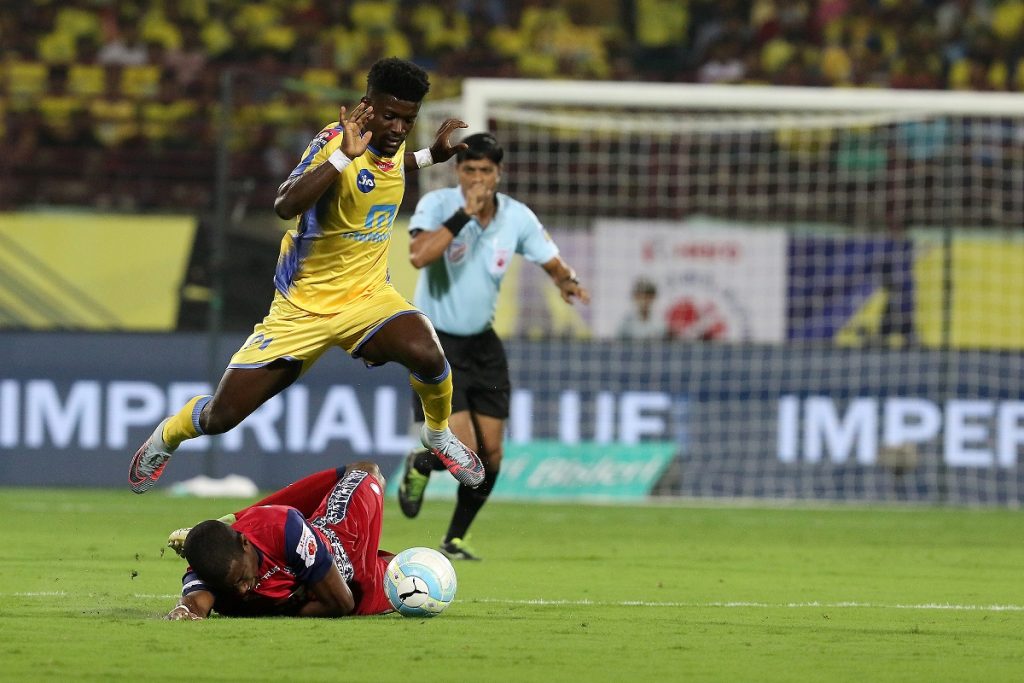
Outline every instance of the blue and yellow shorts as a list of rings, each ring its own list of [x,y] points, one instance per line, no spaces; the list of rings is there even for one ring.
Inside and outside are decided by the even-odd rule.
[[[269,313],[254,329],[243,345],[231,358],[228,368],[245,368],[262,367],[280,359],[301,361],[303,373],[330,347],[340,347],[357,359],[360,349],[379,328],[396,316],[420,312],[388,283],[373,292],[362,296],[348,304],[342,312],[331,314],[311,313],[292,304],[280,292],[276,292]]]

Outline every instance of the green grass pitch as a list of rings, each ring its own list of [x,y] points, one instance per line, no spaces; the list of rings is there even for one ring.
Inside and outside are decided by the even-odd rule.
[[[0,494],[0,681],[236,681],[249,680],[574,681],[1024,681],[1024,556],[1021,513],[1004,510],[670,506],[623,507],[492,503],[474,528],[474,544],[486,560],[457,564],[459,587],[455,602],[443,616],[428,620],[389,616],[335,620],[262,619],[167,622],[160,619],[175,602],[184,562],[160,549],[169,530],[242,507],[240,501],[172,498],[157,490],[141,498],[124,491],[1,489]],[[382,546],[395,551],[414,545],[436,545],[448,519],[450,502],[428,500],[418,520],[406,520],[389,500]]]

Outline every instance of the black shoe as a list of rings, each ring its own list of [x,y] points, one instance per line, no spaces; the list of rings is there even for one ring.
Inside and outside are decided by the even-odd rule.
[[[423,500],[424,492],[429,480],[429,474],[425,475],[419,472],[414,466],[416,458],[426,450],[414,450],[407,455],[405,465],[405,471],[398,490],[398,499],[401,511],[408,518],[415,518],[419,513]]]
[[[483,558],[477,555],[470,549],[466,540],[459,538],[454,538],[450,540],[442,543],[439,548],[442,553],[451,560],[469,560],[478,561]]]

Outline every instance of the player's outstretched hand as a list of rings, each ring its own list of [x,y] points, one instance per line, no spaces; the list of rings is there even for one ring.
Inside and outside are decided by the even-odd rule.
[[[165,616],[165,620],[202,620],[203,617],[192,612],[191,612],[187,606],[183,604],[179,604]]]
[[[456,129],[469,127],[466,123],[460,119],[448,118],[442,123],[437,132],[434,143],[430,147],[431,154],[434,163],[441,163],[448,160],[457,153],[468,148],[467,143],[460,143],[452,145],[450,139],[451,135]]]
[[[575,299],[585,304],[589,304],[590,300],[590,295],[588,290],[580,285],[578,281],[574,278],[570,278],[562,281],[559,285],[560,294],[564,301],[571,304]]]
[[[348,116],[346,108],[342,105],[339,115],[339,121],[344,131],[341,147],[341,152],[352,160],[365,152],[372,138],[372,132],[364,131],[365,126],[372,116],[374,108],[365,100],[359,103]]]

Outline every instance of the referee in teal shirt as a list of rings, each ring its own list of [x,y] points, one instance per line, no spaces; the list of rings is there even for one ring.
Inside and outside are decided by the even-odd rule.
[[[475,489],[460,484],[454,513],[440,548],[450,559],[481,559],[467,546],[467,531],[489,496],[500,471],[511,392],[507,360],[503,345],[492,327],[501,283],[516,253],[544,268],[566,302],[589,302],[589,296],[534,213],[526,205],[496,190],[500,181],[503,149],[492,135],[478,132],[463,139],[468,147],[457,155],[458,186],[432,191],[422,197],[410,222],[410,261],[420,272],[413,304],[431,319],[452,369],[454,391],[449,425],[454,434],[481,457],[486,471],[484,482]],[[408,455],[398,493],[402,513],[411,518],[418,514],[431,471],[445,468],[428,450],[416,450]],[[415,419],[423,420],[421,407]]]

